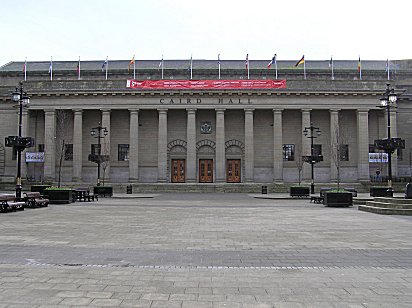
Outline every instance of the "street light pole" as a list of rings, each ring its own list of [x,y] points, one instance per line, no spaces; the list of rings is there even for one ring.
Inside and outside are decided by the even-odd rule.
[[[29,98],[27,94],[23,88],[23,82],[20,80],[19,85],[16,89],[12,94],[12,100],[16,103],[18,103],[19,111],[18,134],[17,139],[17,143],[18,144],[14,145],[17,151],[17,165],[16,188],[16,198],[21,198],[22,185],[21,176],[21,152],[25,149],[26,145],[26,139],[22,138],[22,119],[23,105],[27,106],[29,103]]]
[[[98,126],[93,128],[90,130],[90,134],[94,137],[98,139],[98,147],[97,152],[98,152],[96,160],[97,164],[97,186],[100,186],[100,165],[102,160],[101,149],[101,138],[103,138],[108,135],[108,131],[106,127],[102,127],[100,121],[98,125]],[[96,134],[97,131],[97,136],[95,136]],[[102,137],[102,133],[103,131],[103,135]]]
[[[303,132],[306,137],[311,139],[311,155],[309,156],[303,156],[303,160],[308,163],[311,164],[311,194],[315,194],[314,183],[314,165],[318,162],[319,162],[323,160],[323,156],[319,155],[314,155],[314,138],[316,138],[321,135],[320,134],[321,132],[319,128],[313,126],[312,122],[309,127],[305,127],[305,128]],[[315,131],[316,133],[317,136],[315,136]]]

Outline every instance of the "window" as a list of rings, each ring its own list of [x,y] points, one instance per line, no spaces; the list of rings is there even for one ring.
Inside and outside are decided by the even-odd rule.
[[[340,147],[340,151],[339,153],[340,157],[340,161],[349,161],[349,146],[345,144],[341,144]]]
[[[318,144],[314,144],[313,147],[313,155],[316,156],[321,156],[322,154],[322,146]]]
[[[293,144],[284,144],[283,147],[283,160],[286,161],[294,161],[295,149],[295,145]]]
[[[91,154],[93,155],[97,155],[99,154],[98,147],[99,149],[99,145],[97,144],[91,144]],[[101,149],[101,144],[100,147]]]
[[[43,144],[38,144],[38,152],[45,152],[44,149],[45,149],[45,145]]]
[[[65,148],[64,159],[67,161],[73,161],[73,144],[65,144]]]
[[[118,144],[118,161],[127,161],[129,158],[129,144]]]

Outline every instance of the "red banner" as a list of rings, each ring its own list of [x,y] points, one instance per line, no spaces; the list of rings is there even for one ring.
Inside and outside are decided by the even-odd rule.
[[[286,80],[145,80],[141,81],[135,80],[127,80],[126,87],[131,89],[152,90],[200,90],[215,89],[219,90],[234,89],[279,89],[286,88]]]

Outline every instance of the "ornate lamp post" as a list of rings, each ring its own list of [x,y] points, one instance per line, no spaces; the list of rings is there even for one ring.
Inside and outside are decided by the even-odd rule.
[[[323,160],[323,156],[319,155],[314,155],[314,139],[320,136],[321,132],[319,128],[318,127],[314,127],[312,123],[311,124],[311,125],[303,130],[304,136],[311,139],[311,155],[309,156],[303,156],[303,161],[308,163],[311,164],[311,194],[315,194],[314,187],[314,165],[319,162]]]
[[[7,136],[5,142],[6,146],[16,148],[17,152],[17,166],[16,189],[16,198],[21,198],[22,185],[21,182],[21,152],[27,147],[33,146],[34,142],[33,138],[29,137],[22,138],[22,115],[23,107],[27,107],[30,101],[29,97],[23,88],[23,82],[21,81],[18,86],[12,94],[12,99],[14,103],[16,103],[19,110],[18,132],[18,136]]]
[[[91,136],[98,139],[98,151],[97,155],[93,155],[94,153],[91,156],[90,160],[93,161],[97,162],[98,169],[97,174],[98,179],[97,180],[97,186],[100,186],[100,165],[102,161],[101,148],[101,143],[100,139],[105,137],[108,133],[108,131],[106,127],[102,127],[100,121],[97,127],[95,127],[91,128],[90,132]],[[97,136],[96,134],[97,131]]]
[[[383,139],[375,140],[375,145],[378,149],[383,150],[388,154],[388,185],[387,196],[393,196],[392,177],[392,155],[396,149],[405,148],[405,141],[400,138],[391,138],[391,126],[390,113],[392,108],[396,108],[397,95],[394,88],[390,88],[389,82],[385,91],[380,101],[380,108],[386,110],[387,118],[387,139]]]

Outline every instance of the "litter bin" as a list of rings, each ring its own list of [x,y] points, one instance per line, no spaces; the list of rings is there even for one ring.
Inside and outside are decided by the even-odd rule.
[[[262,187],[262,194],[267,194],[267,187],[268,186],[264,185]]]
[[[412,187],[411,183],[408,183],[405,188],[405,199],[412,199]]]
[[[127,189],[126,193],[128,194],[132,194],[132,185],[127,185],[126,189]]]

